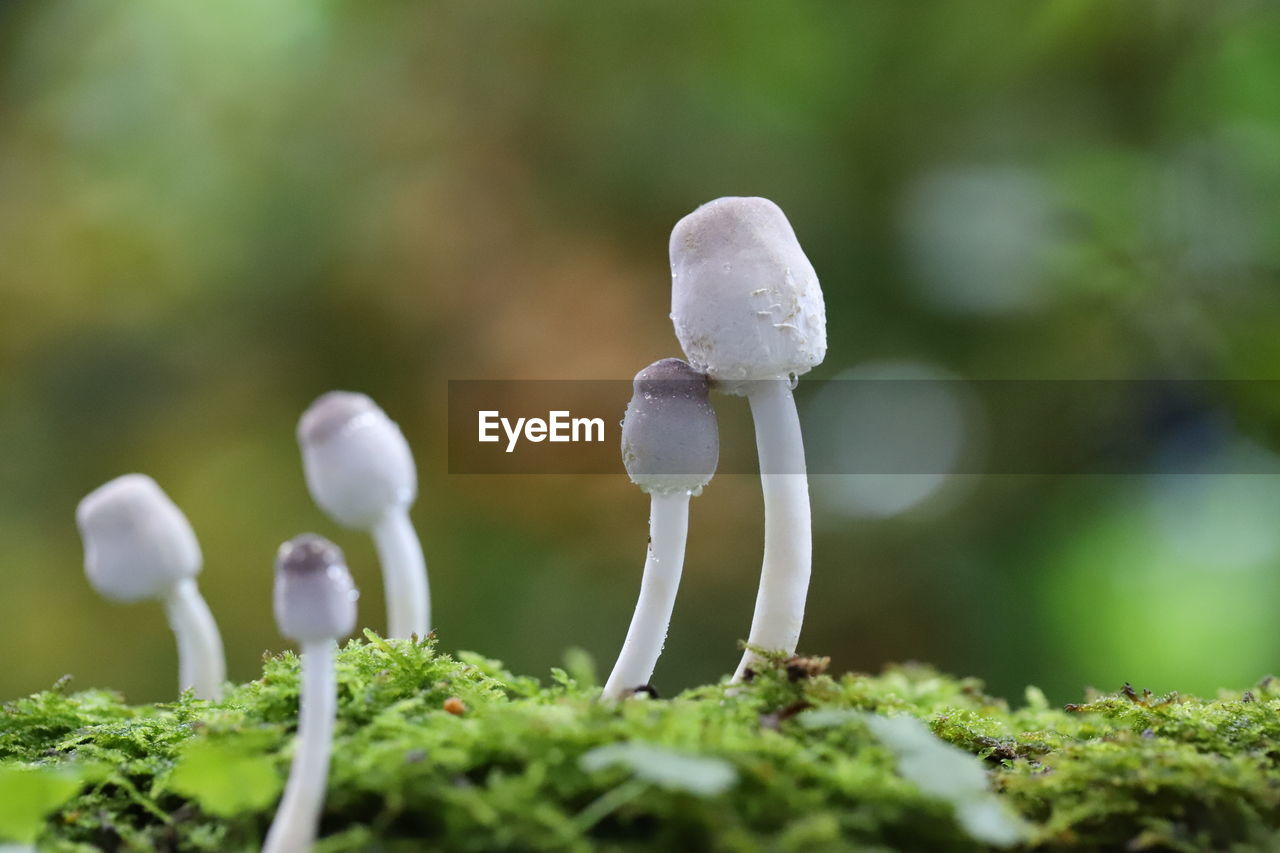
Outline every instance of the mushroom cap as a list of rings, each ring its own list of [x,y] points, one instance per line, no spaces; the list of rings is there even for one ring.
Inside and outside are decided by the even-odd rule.
[[[718,460],[718,432],[715,412],[708,398],[709,383],[706,377],[678,358],[666,358],[649,365],[636,375],[633,384],[633,396],[627,407],[622,427],[621,449],[624,464],[631,480],[647,493],[699,493],[714,475]]]
[[[679,341],[691,365],[716,381],[720,389],[734,394],[742,389],[734,384],[750,380],[775,379],[805,373],[823,360],[826,350],[826,323],[823,297],[814,268],[805,255],[786,216],[774,202],[758,197],[725,197],[704,204],[677,222],[670,239],[670,258],[673,282],[671,318]]]
[[[352,528],[369,529],[393,507],[411,505],[417,493],[417,475],[411,451],[401,430],[367,395],[333,390],[319,397],[301,417],[297,432],[307,485],[315,502],[338,523]]]
[[[202,555],[197,538],[187,518],[151,477],[140,474],[128,474],[109,481],[83,498],[77,508],[76,518],[84,546],[86,576],[96,591],[109,600],[128,602],[161,597],[179,581],[195,577],[202,568]]]
[[[303,534],[283,544],[279,550],[275,564],[274,613],[281,635],[300,643],[340,638],[349,634],[355,628],[357,591],[345,562],[343,552],[335,544],[315,534]]]

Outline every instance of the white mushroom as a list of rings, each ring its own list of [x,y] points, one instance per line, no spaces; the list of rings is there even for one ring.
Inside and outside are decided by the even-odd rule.
[[[417,493],[417,477],[412,454],[401,430],[367,395],[334,390],[319,397],[301,417],[297,432],[307,484],[314,501],[337,523],[369,532],[374,539],[383,573],[388,619],[388,636],[396,638],[425,637],[431,628],[429,591],[424,554],[408,513]]]
[[[91,585],[105,598],[123,603],[151,599],[161,599],[179,646],[179,690],[193,689],[197,698],[218,700],[225,677],[225,659],[219,630],[194,580],[202,568],[202,554],[194,532],[185,515],[149,476],[130,473],[110,481],[89,494],[78,505],[76,517],[84,546],[86,575]]]
[[[336,641],[350,633],[355,626],[357,593],[339,547],[320,537],[306,533],[282,545],[275,564],[274,613],[281,634],[301,645],[301,677],[297,745],[284,794],[262,849],[264,853],[302,853],[310,849],[317,835],[327,782],[336,716],[337,692],[335,672]]]
[[[673,283],[671,315],[678,338],[692,367],[709,375],[718,391],[747,396],[755,425],[765,511],[765,543],[761,579],[748,644],[758,648],[793,654],[800,634],[811,567],[811,524],[807,475],[799,420],[791,390],[796,377],[822,362],[826,349],[825,307],[815,271],[802,250],[789,222],[777,204],[762,198],[721,198],[703,205],[676,224],[669,243]],[[733,678],[740,681],[755,655],[747,651]]]
[[[715,412],[708,400],[708,379],[680,359],[668,358],[648,366],[635,376],[633,397],[628,405],[622,428],[622,457],[631,480],[651,496],[650,539],[639,598],[621,653],[602,693],[605,699],[619,699],[649,682],[665,640],[684,563],[690,496],[699,494],[714,474],[718,459],[718,436]]]

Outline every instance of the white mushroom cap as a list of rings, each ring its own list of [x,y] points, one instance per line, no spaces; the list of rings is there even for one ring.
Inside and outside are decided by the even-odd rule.
[[[341,550],[331,542],[315,534],[303,534],[281,545],[275,565],[274,614],[281,634],[300,643],[329,639],[338,639],[352,632],[355,626],[358,595]]]
[[[622,427],[622,457],[631,480],[647,493],[699,493],[714,475],[718,460],[718,432],[715,411],[708,400],[708,378],[680,359],[666,358],[649,365],[635,376],[633,396],[627,408]]]
[[[179,581],[195,577],[201,570],[202,554],[195,534],[187,518],[151,477],[140,474],[128,474],[110,481],[87,495],[78,506],[76,516],[85,551],[85,571],[91,585],[104,597],[114,601],[129,602],[161,597]]]
[[[308,487],[316,503],[338,523],[358,529],[370,529],[393,507],[410,505],[416,497],[417,477],[411,452],[402,431],[367,395],[334,390],[319,397],[301,417],[297,432]]]
[[[737,382],[780,378],[805,373],[823,360],[827,348],[824,299],[813,267],[805,255],[784,212],[770,200],[756,197],[725,197],[706,203],[679,221],[671,234],[670,253],[673,281],[671,318],[679,341],[691,365],[733,393]]]

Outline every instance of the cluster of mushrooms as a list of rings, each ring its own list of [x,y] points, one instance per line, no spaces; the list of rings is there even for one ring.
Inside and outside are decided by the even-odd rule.
[[[719,447],[716,417],[707,395],[710,389],[747,398],[754,420],[765,509],[765,544],[760,586],[745,654],[732,680],[742,680],[758,649],[794,653],[800,632],[811,565],[810,507],[800,424],[791,391],[797,377],[822,361],[826,347],[825,308],[816,275],[781,208],[766,199],[729,197],[710,201],[679,221],[670,237],[674,329],[688,360],[661,359],[637,373],[622,428],[622,457],[630,479],[651,497],[650,540],[637,606],[617,662],[602,692],[604,701],[620,701],[648,685],[667,634],[684,559],[690,497],[699,494],[715,473]],[[389,638],[425,638],[431,625],[426,563],[408,513],[417,493],[416,469],[409,446],[399,427],[369,397],[358,393],[330,392],[317,399],[300,418],[297,431],[308,489],[319,507],[339,525],[368,531],[375,541],[386,590]],[[120,602],[161,599],[178,643],[180,689],[202,699],[219,700],[225,679],[225,661],[218,627],[196,584],[203,560],[194,531],[183,513],[150,477],[130,473],[101,486],[82,500],[77,511],[88,580],[103,597]],[[339,547],[312,533],[281,545],[275,564],[274,613],[280,633],[300,646],[302,667],[297,748],[280,806],[262,849],[268,853],[302,853],[314,843],[324,798],[336,712],[335,654],[338,641],[355,629],[357,592]]]

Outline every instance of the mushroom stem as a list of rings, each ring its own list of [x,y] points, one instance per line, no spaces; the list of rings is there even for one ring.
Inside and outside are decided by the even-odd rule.
[[[303,853],[311,848],[317,835],[327,782],[336,712],[336,680],[334,666],[336,643],[333,639],[307,641],[301,645],[301,678],[299,719],[296,749],[282,801],[262,848],[263,853]]]
[[[686,491],[664,493],[656,491],[651,493],[650,539],[638,602],[619,657],[603,691],[606,700],[623,698],[628,692],[649,682],[666,639],[682,570],[687,537],[690,494]]]
[[[430,629],[430,603],[424,554],[419,540],[410,520],[407,506],[397,506],[390,509],[373,528],[372,533],[382,569],[388,613],[388,632],[390,637],[408,639],[412,634],[421,639],[426,637]]]
[[[183,579],[174,584],[165,597],[164,604],[168,621],[176,636],[179,652],[179,670],[180,692],[193,688],[197,698],[216,701],[220,699],[225,675],[225,660],[222,641],[215,620],[194,579]]]
[[[778,379],[751,382],[747,394],[755,427],[765,513],[765,541],[761,577],[748,643],[758,648],[793,654],[799,639],[811,569],[812,545],[809,493],[800,423],[789,380]],[[733,677],[734,682],[742,682],[746,670],[758,657],[748,649]]]

